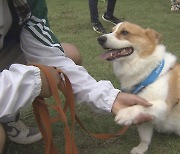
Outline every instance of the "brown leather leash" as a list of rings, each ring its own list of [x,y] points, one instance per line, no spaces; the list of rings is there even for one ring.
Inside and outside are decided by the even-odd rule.
[[[55,102],[54,106],[47,103],[46,103],[44,98],[37,97],[34,101],[33,104],[33,108],[36,120],[39,128],[42,134],[43,138],[45,142],[45,154],[59,154],[59,150],[55,147],[54,142],[53,144],[52,130],[51,124],[60,120],[64,123],[65,143],[65,154],[78,154],[77,146],[76,145],[74,135],[74,129],[75,121],[79,124],[84,131],[96,138],[101,139],[107,139],[111,138],[116,137],[123,134],[128,128],[129,127],[124,127],[118,132],[114,134],[96,134],[88,131],[83,125],[79,119],[75,112],[75,108],[73,91],[71,85],[71,84],[68,78],[60,69],[56,69],[60,75],[60,81],[59,85],[57,85],[52,76],[48,71],[46,67],[46,66],[38,64],[32,64],[37,67],[42,70],[45,75],[48,81],[52,94],[52,96]],[[63,94],[66,99],[65,102],[64,108],[63,109],[58,90],[60,90]],[[50,117],[48,107],[54,110],[58,113],[58,116],[54,117]],[[67,118],[66,113],[69,108],[71,120],[71,128],[69,128],[68,122]]]

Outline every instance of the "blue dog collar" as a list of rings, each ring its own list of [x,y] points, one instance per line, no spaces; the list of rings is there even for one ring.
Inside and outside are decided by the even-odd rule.
[[[148,85],[154,82],[158,77],[162,70],[164,66],[164,58],[160,63],[151,73],[145,80],[137,85],[136,86],[131,92],[133,94],[137,94],[138,93],[144,88]]]

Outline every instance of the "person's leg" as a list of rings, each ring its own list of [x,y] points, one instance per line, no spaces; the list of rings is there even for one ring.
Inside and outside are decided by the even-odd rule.
[[[116,2],[116,0],[108,0],[107,5],[106,15],[110,17],[112,17],[114,13],[115,6]]]
[[[33,143],[42,139],[42,136],[38,128],[27,127],[20,119],[20,113],[17,113],[16,115],[9,117],[1,117],[1,122],[4,128],[4,130],[9,140],[19,144],[28,144]],[[25,57],[22,56],[23,52],[22,52],[19,47],[19,43],[16,41],[12,39],[8,39],[7,36],[4,42],[5,45],[4,48],[0,50],[0,57],[3,57],[3,60],[0,61],[0,68],[1,70],[8,69],[12,63],[26,63],[24,59],[20,59]],[[7,52],[8,54],[5,53]]]
[[[102,14],[102,19],[108,22],[110,22],[114,24],[115,25],[121,22],[122,22],[122,20],[117,18],[113,15],[114,13],[115,6],[116,2],[116,0],[108,0],[107,5],[107,9],[105,13],[104,14],[103,16]]]
[[[5,141],[5,133],[3,128],[1,124],[0,125],[0,153],[2,153]]]
[[[98,8],[98,0],[89,0],[89,5],[90,15],[91,21],[92,23],[96,23],[99,22]]]
[[[95,32],[103,34],[104,32],[105,34],[105,30],[104,28],[99,20],[98,7],[98,0],[89,0],[89,4],[90,16],[93,29]]]
[[[27,127],[20,119],[20,113],[17,114],[17,115],[9,119],[8,118],[4,119],[4,118],[0,120],[4,122],[2,123],[5,131],[9,140],[18,144],[29,144],[34,143],[42,139],[42,137],[41,133],[40,133],[38,128],[31,127]],[[6,119],[6,123],[5,121]]]
[[[63,43],[61,44],[64,50],[66,56],[73,60],[75,63],[75,64],[80,65],[82,65],[82,58],[80,53],[78,49],[73,45],[69,43]]]
[[[171,11],[175,11],[180,10],[180,0],[171,0]]]

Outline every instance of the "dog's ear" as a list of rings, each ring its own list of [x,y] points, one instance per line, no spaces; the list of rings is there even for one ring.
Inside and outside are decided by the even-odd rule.
[[[150,28],[146,29],[146,35],[152,40],[156,40],[156,42],[157,44],[161,42],[162,35],[154,30],[152,29],[148,29]]]

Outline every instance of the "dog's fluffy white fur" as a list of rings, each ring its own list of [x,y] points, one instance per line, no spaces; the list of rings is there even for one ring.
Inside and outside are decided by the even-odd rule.
[[[113,69],[115,74],[121,85],[121,88],[125,90],[126,92],[130,92],[135,86],[141,82],[155,69],[162,59],[165,61],[163,69],[160,74],[156,81],[144,88],[138,95],[153,104],[152,107],[145,107],[138,105],[133,106],[119,111],[115,118],[116,123],[123,125],[129,125],[135,123],[135,117],[141,113],[149,114],[154,116],[154,120],[137,126],[139,133],[141,141],[139,145],[131,150],[130,154],[142,154],[146,152],[151,141],[154,127],[160,132],[173,133],[180,135],[180,69],[180,65],[176,61],[176,56],[166,51],[165,45],[160,44],[160,34],[154,30],[150,29],[145,29],[135,24],[124,22],[119,24],[114,27],[112,33],[106,34],[100,37],[99,41],[103,48],[112,50],[110,51],[116,50],[116,54],[115,57],[112,53],[109,58],[113,63]],[[126,49],[131,48],[131,51]],[[118,49],[120,54],[117,54]]]

